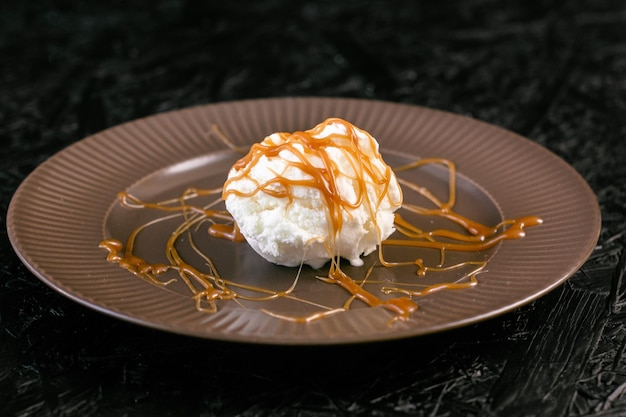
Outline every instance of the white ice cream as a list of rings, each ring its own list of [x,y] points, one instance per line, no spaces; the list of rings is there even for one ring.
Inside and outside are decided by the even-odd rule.
[[[227,210],[231,213],[244,237],[253,249],[270,262],[288,266],[297,266],[303,263],[318,269],[333,257],[343,257],[355,266],[363,265],[361,255],[369,254],[394,231],[394,212],[402,203],[402,192],[394,174],[381,158],[376,140],[366,132],[341,119],[329,119],[309,131],[292,133],[274,133],[252,148],[247,156],[233,166],[224,187],[224,197]]]

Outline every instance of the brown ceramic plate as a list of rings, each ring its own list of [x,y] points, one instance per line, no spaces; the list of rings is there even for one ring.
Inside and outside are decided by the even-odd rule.
[[[566,163],[542,147],[512,132],[469,118],[421,107],[365,100],[320,98],[277,98],[213,104],[153,116],[114,127],[80,141],[47,160],[27,178],[15,194],[8,211],[7,226],[12,245],[27,267],[39,278],[59,292],[91,308],[134,323],[188,335],[225,340],[274,344],[330,344],[385,340],[421,335],[446,330],[488,319],[528,303],[558,286],[579,269],[595,247],[600,228],[600,215],[595,196],[583,179]],[[488,271],[479,275],[480,285],[467,290],[439,292],[416,300],[421,307],[410,320],[389,325],[390,313],[381,308],[355,308],[306,325],[274,318],[261,311],[267,309],[294,315],[310,313],[310,305],[297,303],[290,305],[254,303],[243,306],[224,301],[214,314],[197,311],[188,293],[175,285],[163,288],[144,281],[105,260],[105,252],[97,246],[104,237],[125,238],[132,229],[152,215],[118,207],[115,194],[124,189],[151,201],[174,197],[188,186],[207,187],[220,186],[231,163],[239,156],[209,133],[214,123],[236,144],[248,145],[273,132],[308,129],[328,117],[341,117],[370,132],[380,143],[384,156],[392,166],[421,157],[440,157],[455,161],[459,172],[457,211],[487,223],[496,223],[501,219],[537,214],[545,224],[530,229],[524,239],[502,242],[495,250],[467,256],[489,260]],[[270,265],[248,250],[245,244],[235,246],[227,243],[208,248],[220,269],[253,283],[280,287],[293,278],[293,270]],[[324,305],[345,301],[346,295],[341,288],[314,279],[315,272],[307,269],[301,278],[301,293]],[[157,225],[138,247],[141,256],[162,256],[163,238],[171,232],[167,225]],[[436,193],[445,192],[445,174],[434,168],[409,179],[425,184]],[[391,281],[412,279],[405,270],[390,270],[384,278]]]

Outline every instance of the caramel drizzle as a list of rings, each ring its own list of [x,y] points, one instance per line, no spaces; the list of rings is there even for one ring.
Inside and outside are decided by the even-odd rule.
[[[437,164],[445,166],[448,171],[448,200],[444,202],[437,198],[427,189],[401,179],[399,181],[404,187],[414,191],[427,199],[435,206],[431,209],[406,203],[402,205],[405,210],[424,216],[431,216],[442,217],[460,226],[466,230],[467,234],[460,233],[445,229],[434,230],[427,232],[421,230],[405,220],[400,214],[396,213],[395,218],[396,230],[409,239],[386,239],[381,246],[406,246],[439,250],[442,265],[446,251],[476,252],[491,248],[501,241],[522,238],[526,235],[525,228],[542,224],[543,220],[536,216],[526,216],[514,219],[507,219],[492,227],[481,224],[458,213],[453,210],[456,200],[456,167],[452,161],[439,158],[431,158],[419,160],[407,165],[396,168],[396,172],[413,169],[430,164]],[[394,266],[407,265],[407,263],[390,263],[385,261],[381,251],[380,262],[386,266]],[[417,274],[425,274],[425,269],[419,268],[422,272]],[[447,238],[443,241],[437,238]]]
[[[131,232],[124,247],[120,241],[115,239],[105,239],[98,245],[109,252],[107,259],[132,273],[157,285],[164,286],[171,284],[175,279],[162,281],[157,277],[173,269],[189,289],[199,311],[213,313],[217,311],[216,300],[229,300],[266,301],[282,297],[289,298],[321,308],[328,308],[291,295],[297,284],[300,272],[289,287],[281,291],[273,291],[262,287],[252,286],[225,279],[220,275],[211,258],[199,250],[195,245],[191,231],[206,222],[211,222],[207,230],[210,235],[238,242],[244,241],[231,216],[226,211],[210,209],[221,200],[216,200],[206,207],[195,206],[187,203],[188,200],[203,196],[209,196],[221,193],[221,189],[217,190],[209,190],[187,189],[180,198],[154,203],[144,202],[125,192],[118,193],[118,199],[124,207],[138,209],[152,209],[167,212],[178,212],[178,214],[158,218],[139,227]],[[134,247],[138,236],[145,228],[177,216],[183,218],[180,224],[172,233],[165,246],[165,250],[169,264],[151,264],[133,254]],[[203,272],[186,262],[177,250],[176,244],[185,234],[195,251],[205,262],[209,272]],[[256,297],[242,295],[241,290],[251,291],[260,295]],[[227,221],[220,224],[216,221]]]
[[[252,145],[249,152],[234,165],[239,175],[226,181],[223,188],[207,190],[188,189],[179,198],[157,203],[144,202],[124,192],[117,194],[122,206],[138,209],[151,209],[174,213],[143,225],[134,230],[126,241],[125,248],[118,240],[108,239],[101,242],[100,247],[108,251],[107,260],[157,285],[169,285],[173,280],[162,280],[157,277],[173,269],[190,290],[200,311],[217,312],[216,300],[231,300],[243,306],[239,300],[264,301],[284,297],[315,306],[321,311],[302,317],[289,317],[263,309],[268,314],[274,317],[297,322],[308,322],[321,319],[348,309],[354,299],[359,300],[372,307],[381,306],[394,314],[393,320],[407,320],[418,307],[412,298],[423,296],[439,291],[465,289],[478,285],[477,275],[485,270],[486,262],[464,262],[444,267],[445,251],[481,251],[492,247],[503,240],[516,239],[525,237],[525,228],[541,224],[542,220],[534,215],[506,220],[495,226],[482,225],[453,211],[456,197],[456,170],[452,161],[436,158],[424,159],[396,168],[397,173],[430,164],[444,165],[449,171],[447,201],[441,201],[428,190],[408,181],[397,179],[405,188],[421,195],[431,202],[434,208],[427,208],[402,202],[402,209],[421,215],[442,217],[464,228],[467,234],[442,229],[425,232],[396,213],[395,226],[404,239],[388,239],[379,243],[378,259],[383,267],[415,266],[417,276],[469,267],[471,271],[460,280],[427,286],[417,283],[398,283],[394,286],[383,286],[380,291],[384,294],[402,294],[394,298],[380,298],[364,288],[372,271],[368,271],[366,278],[359,282],[345,274],[340,268],[340,258],[334,248],[342,226],[342,211],[366,205],[373,220],[378,207],[385,197],[394,176],[390,167],[385,164],[383,173],[360,150],[354,126],[340,119],[329,119],[324,123],[306,132],[280,133],[281,144],[275,145],[266,141]],[[188,203],[193,199],[221,194],[223,200],[230,193],[249,197],[259,192],[294,201],[289,188],[296,185],[317,188],[326,202],[332,258],[327,276],[317,278],[340,286],[352,295],[341,309],[321,305],[292,294],[300,276],[300,269],[289,287],[281,291],[241,284],[222,277],[210,257],[200,251],[193,242],[191,231],[209,222],[207,229],[210,236],[240,242],[245,241],[228,211],[213,209],[220,199],[201,207]],[[297,158],[289,164],[308,174],[311,178],[297,181],[289,180],[279,175],[265,183],[256,183],[256,187],[250,194],[227,188],[229,183],[240,178],[248,177],[251,169],[262,156],[275,156],[285,149]],[[135,240],[141,231],[155,223],[179,215],[183,220],[170,237],[165,248],[169,264],[151,264],[133,254]],[[352,179],[357,191],[356,201],[347,201],[341,198],[336,183],[338,172],[335,162],[322,150],[329,146],[338,147],[350,155],[355,174]],[[404,246],[439,250],[440,254],[439,266],[426,266],[420,258],[401,262],[385,261],[383,247]],[[176,242],[185,234],[207,266],[209,272],[203,272],[185,262],[176,249]],[[328,123],[343,123],[348,134],[332,134],[322,139],[313,137],[322,132]],[[377,192],[376,203],[372,205],[367,195],[368,180]],[[312,154],[322,161],[323,168],[314,167],[310,162]],[[381,158],[371,137],[367,135],[376,158]],[[257,293],[256,297],[241,294],[241,290]],[[415,285],[423,288],[419,290],[410,290]],[[400,205],[402,200],[390,203]]]

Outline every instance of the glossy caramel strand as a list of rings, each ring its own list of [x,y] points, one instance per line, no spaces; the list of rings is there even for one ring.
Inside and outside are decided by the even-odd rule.
[[[170,269],[170,265],[162,264],[150,264],[143,259],[136,256],[131,253],[124,253],[122,244],[119,240],[113,239],[106,239],[100,242],[99,247],[108,251],[108,254],[106,258],[108,262],[116,263],[121,267],[140,277],[146,277],[150,278],[150,281],[161,284],[163,283],[155,278],[155,277],[164,273]]]
[[[220,238],[228,240],[235,242],[244,242],[245,238],[240,232],[238,227],[236,223],[232,225],[217,223],[210,225],[208,229],[208,234],[214,237]]]
[[[331,267],[328,275],[329,281],[342,287],[357,299],[365,303],[371,307],[381,306],[395,313],[397,318],[401,320],[408,320],[413,312],[417,310],[418,306],[413,300],[405,297],[393,298],[384,300],[367,291],[354,280],[343,272],[340,267]]]
[[[448,242],[433,240],[427,240],[423,241],[412,239],[388,239],[382,243],[388,246],[408,246],[433,249],[471,252],[482,251],[491,248],[503,240],[520,239],[526,235],[525,228],[541,224],[542,220],[536,216],[528,216],[512,220],[508,220],[493,228],[480,227],[487,231],[477,235],[467,236],[447,230],[437,230],[425,233],[425,237],[444,237],[455,239],[455,242]],[[455,213],[447,212],[441,216],[460,224],[464,224],[456,222]],[[396,219],[400,225],[405,225],[406,221],[400,217]],[[474,227],[471,231],[475,233],[476,229]]]

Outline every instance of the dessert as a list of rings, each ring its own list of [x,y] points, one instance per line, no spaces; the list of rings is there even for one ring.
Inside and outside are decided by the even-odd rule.
[[[107,260],[158,286],[168,286],[176,282],[183,283],[199,311],[214,313],[226,302],[242,308],[254,308],[276,318],[304,323],[317,320],[342,311],[351,310],[355,300],[373,308],[379,306],[393,314],[390,322],[410,319],[418,307],[414,299],[444,290],[461,290],[478,285],[477,275],[486,271],[487,260],[446,254],[479,253],[505,240],[524,238],[526,228],[542,224],[537,215],[505,219],[494,225],[482,224],[455,211],[456,191],[456,167],[451,160],[436,158],[419,159],[391,169],[381,158],[376,140],[366,132],[341,119],[330,118],[309,130],[290,133],[275,133],[252,145],[248,153],[233,164],[222,187],[210,189],[187,188],[179,197],[157,202],[144,201],[124,191],[118,194],[120,206],[132,210],[157,210],[164,214],[131,229],[124,243],[110,236],[99,243],[108,253]],[[257,275],[255,268],[248,268],[242,273],[221,275],[225,263],[244,261],[236,247],[245,241],[264,258],[274,263],[289,266],[309,265],[318,269],[331,260],[326,272],[293,270],[293,281],[276,289],[273,275]],[[448,200],[441,200],[426,187],[395,175],[432,164],[444,166],[448,174]],[[340,286],[346,293],[345,303],[317,299],[298,284],[301,276]],[[138,236],[159,225],[166,262],[154,252],[147,258],[137,256]],[[442,227],[423,230],[410,220],[416,216],[443,219]],[[368,258],[369,267],[342,269],[340,258],[345,258],[354,266],[364,265],[361,257],[373,251],[379,247],[377,259]],[[409,267],[416,274],[404,273],[390,279],[385,269]],[[234,252],[223,259],[214,259],[218,246]],[[435,250],[440,261],[424,261],[424,252]],[[403,256],[386,257],[384,252],[404,247],[410,251],[396,251]],[[421,196],[420,203],[416,205],[413,193]],[[408,195],[405,202],[400,184]],[[220,140],[230,143],[225,136]]]
[[[268,261],[285,266],[297,266],[304,263],[318,269],[334,257],[344,257],[354,266],[362,266],[361,255],[368,255],[394,231],[394,212],[402,205],[402,193],[393,171],[382,159],[377,141],[368,133],[341,119],[330,118],[309,130],[290,133],[274,133],[251,147],[250,152],[233,166],[224,185],[223,197],[227,208],[235,220],[242,234],[253,249]]]

